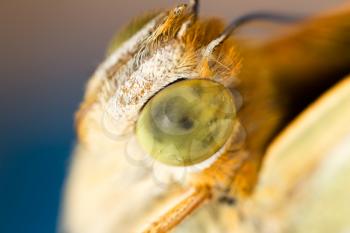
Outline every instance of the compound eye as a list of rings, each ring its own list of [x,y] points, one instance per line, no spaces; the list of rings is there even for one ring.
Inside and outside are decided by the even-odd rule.
[[[136,125],[136,133],[138,141],[142,148],[151,156],[157,160],[168,165],[177,166],[189,166],[204,161],[216,153],[226,142],[232,134],[236,113],[233,98],[229,90],[219,83],[210,80],[202,79],[194,79],[192,80],[185,80],[176,82],[166,87],[149,100],[142,110]]]

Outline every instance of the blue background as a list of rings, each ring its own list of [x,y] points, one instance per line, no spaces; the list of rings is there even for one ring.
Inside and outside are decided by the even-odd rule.
[[[65,175],[68,169],[69,157],[75,141],[73,121],[73,115],[83,95],[84,84],[104,56],[104,49],[112,34],[132,17],[148,9],[155,9],[167,6],[173,6],[177,1],[163,1],[159,0],[135,1],[108,0],[91,1],[77,0],[50,1],[46,0],[0,0],[0,144],[0,233],[45,232],[56,232],[60,201]],[[338,1],[316,0],[310,1],[298,0],[291,4],[291,0],[280,1],[240,0],[233,1],[229,0],[218,2],[207,0],[202,2],[202,12],[229,18],[257,9],[286,11],[309,12],[318,9],[326,8]]]

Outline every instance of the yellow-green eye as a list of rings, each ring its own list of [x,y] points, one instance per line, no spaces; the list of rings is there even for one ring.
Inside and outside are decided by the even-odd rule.
[[[192,80],[185,80],[177,82],[163,89],[152,98],[148,102],[143,109],[137,122],[136,129],[137,138],[140,144],[146,152],[157,160],[168,165],[179,166],[186,166],[198,163],[207,159],[216,153],[225,143],[231,135],[235,119],[235,108],[232,96],[229,90],[222,85],[213,81],[202,79],[196,79]]]

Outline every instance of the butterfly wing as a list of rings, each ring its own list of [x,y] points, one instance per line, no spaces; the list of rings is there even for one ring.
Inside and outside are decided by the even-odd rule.
[[[259,232],[315,232],[319,233],[334,232],[346,232],[350,226],[349,216],[350,212],[350,188],[349,184],[350,178],[350,75],[348,77],[322,96],[297,118],[277,139],[271,146],[266,156],[255,193],[251,202],[247,203],[246,213],[251,222],[259,228]]]

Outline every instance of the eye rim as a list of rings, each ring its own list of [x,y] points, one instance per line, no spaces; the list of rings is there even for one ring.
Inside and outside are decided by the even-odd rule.
[[[170,86],[178,82],[189,80],[191,79],[184,78],[180,78],[173,81],[168,83],[168,84],[161,88],[157,91],[149,98],[148,99],[148,100],[144,102],[141,108],[139,109],[138,114],[139,115],[143,110],[148,103],[160,92]],[[136,121],[137,122],[138,118]]]
[[[230,88],[215,80],[207,78],[196,78],[190,79],[182,78],[170,83],[155,93],[152,97],[148,99],[139,111],[139,114],[135,126],[134,131],[139,145],[148,156],[152,157],[155,161],[160,163],[166,166],[175,167],[190,167],[198,165],[206,164],[207,161],[211,161],[210,164],[218,158],[218,154],[224,153],[223,149],[227,147],[233,136],[235,131],[235,127],[239,121],[238,122],[237,115],[237,110],[235,102],[235,97],[232,92]],[[229,129],[227,134],[221,142],[210,146],[210,148],[215,148],[211,152],[204,156],[203,155],[195,159],[191,158],[189,159],[182,157],[181,163],[177,163],[166,161],[162,158],[162,155],[158,155],[158,157],[146,150],[139,138],[138,131],[140,119],[145,109],[161,92],[165,92],[169,88],[176,88],[175,84],[176,85],[182,85],[179,87],[180,89],[185,82],[194,82],[192,81],[202,84],[202,80],[203,81],[216,85],[216,88],[220,88],[230,97],[225,100],[230,102],[225,103],[225,106],[229,106],[232,110],[230,118],[223,118],[223,120],[230,119]],[[215,145],[219,145],[216,148]],[[153,133],[149,133],[150,135]]]

